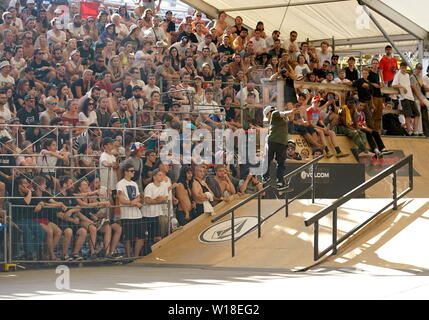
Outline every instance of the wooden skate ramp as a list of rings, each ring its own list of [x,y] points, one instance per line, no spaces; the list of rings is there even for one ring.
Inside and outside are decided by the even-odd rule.
[[[236,256],[231,258],[231,241],[216,243],[204,243],[199,238],[201,233],[213,226],[224,221],[230,221],[228,216],[216,223],[211,223],[212,217],[207,215],[201,216],[189,226],[174,233],[171,238],[167,238],[153,248],[153,252],[137,262],[143,263],[169,265],[205,266],[218,267],[249,268],[298,270],[314,266],[313,255],[313,228],[305,227],[304,221],[332,202],[330,201],[318,200],[313,204],[307,200],[300,200],[290,205],[290,216],[286,218],[283,210],[262,225],[262,237],[258,239],[256,230],[245,236],[236,243]],[[362,199],[349,201],[338,213],[338,238],[365,220],[386,204],[386,200],[378,199],[367,200]],[[332,222],[329,216],[320,221],[319,245],[322,249],[331,244],[332,238],[331,228]],[[240,217],[257,217],[257,204],[255,199],[235,212],[236,220]],[[268,216],[283,204],[283,200],[262,200],[262,216]],[[226,231],[224,227],[220,232]],[[226,206],[231,208],[233,204]],[[225,210],[219,210],[218,214]]]
[[[429,158],[429,138],[395,137],[382,137],[387,149],[396,151],[394,155],[386,156],[384,160],[374,161],[366,161],[365,165],[368,173],[368,169],[377,170],[381,170],[407,156],[413,155],[414,169],[419,175],[414,176],[414,190],[407,196],[411,198],[429,198],[429,166],[427,165]],[[366,192],[367,198],[385,198],[390,196],[392,192],[391,185],[391,179],[386,179],[378,184]],[[338,136],[338,143],[342,151],[351,154],[351,150],[355,148],[352,142],[349,138],[342,136]],[[353,155],[348,157],[339,159],[335,157],[322,159],[321,163],[359,163]],[[297,151],[301,153],[301,150],[310,148],[303,138],[292,134],[291,138],[295,140],[297,144]],[[405,190],[408,186],[408,177],[398,176],[398,187],[400,191]],[[366,181],[372,176],[366,173]]]

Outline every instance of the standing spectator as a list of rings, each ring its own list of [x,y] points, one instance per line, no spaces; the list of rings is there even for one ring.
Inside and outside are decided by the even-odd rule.
[[[350,81],[355,81],[359,79],[359,73],[356,67],[355,66],[356,61],[354,57],[350,57],[348,60],[348,66],[346,69],[346,78]]]
[[[410,82],[414,97],[417,109],[421,115],[420,118],[416,124],[417,128],[416,129],[418,136],[425,136],[424,132],[428,133],[429,131],[428,115],[429,101],[426,99],[425,94],[426,93],[423,86],[422,73],[423,67],[421,63],[418,63],[416,66],[415,73],[410,76]]]
[[[155,169],[153,172],[153,182],[149,183],[145,188],[144,193],[144,201],[146,205],[142,208],[143,221],[145,228],[148,233],[150,240],[157,242],[161,240],[161,225],[160,218],[163,214],[165,206],[169,196],[169,192],[167,184],[163,183],[165,179],[165,174],[159,169]]]
[[[102,140],[101,146],[103,150],[99,160],[100,166],[104,169],[100,169],[100,176],[101,186],[106,188],[110,194],[111,190],[114,197],[115,196],[117,179],[116,170],[118,168],[118,164],[116,158],[112,153],[114,147],[112,138],[107,137]]]
[[[123,238],[125,246],[126,256],[131,258],[131,245],[134,241],[134,247],[133,256],[135,257],[140,256],[141,249],[143,248],[145,232],[145,226],[142,217],[142,213],[140,209],[143,205],[142,204],[141,195],[139,191],[138,186],[132,179],[135,173],[135,169],[130,163],[122,167],[124,178],[117,183],[116,188],[118,191],[118,199],[121,206],[120,211],[121,224],[123,231]]]
[[[385,54],[380,61],[380,70],[382,71],[383,77],[384,82],[387,87],[391,87],[396,73],[398,70],[398,64],[397,60],[393,56],[393,50],[392,46],[388,45],[385,49]]]
[[[366,123],[371,129],[375,129],[372,114],[372,110],[374,109],[373,102],[374,87],[373,86],[369,79],[369,69],[365,67],[362,71],[362,78],[357,80],[353,81],[353,84],[357,89],[360,102],[367,105],[365,112]]]
[[[381,130],[381,124],[383,112],[383,108],[384,98],[381,92],[381,88],[384,87],[384,83],[381,70],[379,68],[379,60],[374,58],[371,65],[371,69],[369,72],[368,80],[373,88],[372,103],[374,108],[372,113],[373,129],[380,134]]]
[[[400,66],[400,71],[396,74],[392,83],[392,87],[397,88],[400,90],[402,110],[404,114],[406,122],[407,131],[408,135],[418,135],[418,124],[420,120],[420,114],[417,108],[411,86],[410,76],[407,72],[407,68],[408,66],[406,62],[402,62]]]

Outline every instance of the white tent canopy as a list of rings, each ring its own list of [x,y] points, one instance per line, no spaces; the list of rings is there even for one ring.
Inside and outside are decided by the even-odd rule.
[[[395,42],[399,47],[416,48],[419,40],[428,40],[429,22],[426,16],[429,8],[429,1],[413,0],[362,0],[358,1],[354,0],[266,0],[262,2],[258,0],[185,0],[184,2],[197,9],[202,11],[212,18],[217,18],[218,12],[225,10],[229,18],[230,24],[235,16],[240,15],[247,26],[254,29],[258,21],[264,21],[265,30],[269,34],[275,30],[280,30],[282,39],[288,38],[290,31],[297,31],[299,35],[298,41],[304,41],[308,39],[314,42],[319,42],[326,39],[335,39],[336,51],[359,50],[372,50],[383,47],[387,42],[382,33],[363,10],[360,3],[365,4],[376,19],[388,34],[394,37]]]

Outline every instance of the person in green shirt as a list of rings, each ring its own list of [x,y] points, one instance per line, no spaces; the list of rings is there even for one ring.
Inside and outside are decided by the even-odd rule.
[[[267,163],[268,163],[267,170],[263,177],[264,181],[268,181],[270,177],[269,171],[270,165],[275,157],[277,164],[277,183],[278,187],[284,187],[285,183],[283,178],[285,169],[286,153],[288,142],[288,117],[293,115],[298,112],[296,108],[289,111],[277,111],[273,106],[268,106],[263,110],[264,117],[268,119],[270,126],[269,133],[267,139],[267,153],[264,155],[268,158]]]

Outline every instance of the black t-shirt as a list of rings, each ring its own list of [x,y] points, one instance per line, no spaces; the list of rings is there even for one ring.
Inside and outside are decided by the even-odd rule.
[[[372,71],[371,72],[370,70],[368,79],[370,83],[380,84],[380,76],[379,74]],[[373,96],[376,97],[382,97],[381,89],[373,86],[372,85],[373,89]]]
[[[51,66],[48,61],[44,60],[42,60],[40,64],[37,64],[35,60],[34,60],[30,63],[30,67],[32,67],[35,71],[35,73],[36,79],[40,80],[44,78],[49,72],[49,70],[38,70],[41,69],[43,67],[51,67]]]
[[[18,225],[20,220],[28,219],[32,219],[36,218],[34,212],[34,207],[32,207],[28,204],[25,202],[23,198],[19,199],[12,199],[10,200],[12,204],[12,221],[18,221]],[[21,194],[18,190],[14,195],[15,196],[20,197],[24,197],[27,195]],[[15,206],[20,206],[18,207],[13,207]]]
[[[151,175],[152,171],[156,169],[156,166],[149,166],[145,163],[144,162],[143,168],[141,174],[142,179],[148,179]],[[147,186],[144,183],[143,182],[143,187]]]
[[[84,84],[84,80],[81,78],[72,83],[71,88],[71,90],[74,96],[77,97],[76,87],[81,87],[81,93],[83,97],[90,89],[94,84],[95,83],[91,81],[85,88]]]
[[[10,168],[3,168],[6,166],[16,166],[16,164],[15,157],[12,155],[6,155],[4,156],[0,156],[0,171],[10,176],[12,175],[12,169]],[[0,179],[1,181],[6,182],[6,178],[5,180],[1,175]]]
[[[94,60],[94,52],[91,48],[87,49],[83,48],[85,47],[81,47],[78,49],[80,53],[82,59],[86,59],[91,61]]]
[[[354,81],[358,80],[359,76],[358,71],[359,70],[355,69],[352,71],[351,72],[349,68],[346,68],[346,79],[348,79],[350,81]]]
[[[54,77],[50,80],[50,83],[54,84],[58,87],[59,86],[63,83],[64,83],[68,86],[66,87],[71,87],[71,84],[69,80],[65,78],[61,80],[62,79],[58,79],[56,76]]]
[[[370,101],[373,94],[373,87],[370,82],[367,81],[362,78],[353,82],[353,86],[357,87],[359,100],[362,102],[366,102]]]
[[[27,112],[25,108],[21,108],[17,113],[17,117],[20,119],[20,123],[29,125],[38,123],[38,119],[39,115],[37,111],[34,109],[31,110],[31,112]]]
[[[168,24],[166,31],[167,33],[174,32],[175,32],[176,28],[176,26],[174,22],[173,21],[169,21]],[[166,21],[168,20],[163,20]]]
[[[218,53],[224,53],[226,55],[230,55],[234,54],[234,50],[233,48],[229,46],[224,46],[226,45],[222,44],[218,47]]]
[[[88,69],[93,71],[94,78],[97,80],[102,80],[103,76],[102,75],[103,72],[107,70],[107,69],[104,65],[100,68],[98,68],[96,64],[92,64]]]
[[[327,72],[322,69],[314,69],[313,73],[320,79],[326,79]]]

